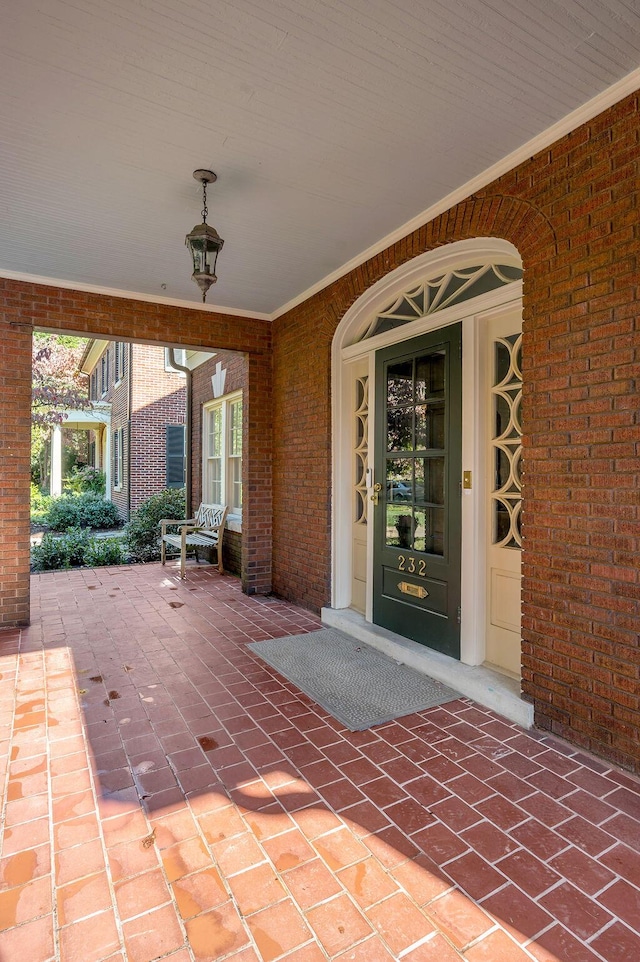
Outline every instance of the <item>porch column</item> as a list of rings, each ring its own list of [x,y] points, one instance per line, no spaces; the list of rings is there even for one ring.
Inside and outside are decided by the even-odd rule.
[[[51,441],[51,473],[50,492],[51,496],[60,496],[62,493],[62,425],[55,425],[52,430]]]
[[[29,624],[30,553],[29,496],[30,468],[31,382],[31,324],[17,320],[9,323],[9,316],[15,317],[19,310],[6,307],[6,303],[0,296],[0,397],[0,489],[3,493],[0,508],[0,627]]]
[[[242,589],[248,594],[268,594],[272,588],[272,454],[273,402],[271,360],[269,354],[248,354],[248,389],[243,401],[244,437],[247,443],[243,445],[243,491],[242,548]]]
[[[112,501],[111,470],[111,437],[110,422],[102,428],[101,445],[102,469],[105,474],[105,500]]]

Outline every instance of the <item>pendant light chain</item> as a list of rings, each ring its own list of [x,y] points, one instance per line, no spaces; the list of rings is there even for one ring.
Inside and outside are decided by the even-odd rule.
[[[206,224],[208,212],[207,201],[207,194],[206,192],[207,188],[207,184],[206,180],[202,180],[203,190],[203,208],[201,214],[203,219],[203,223]]]

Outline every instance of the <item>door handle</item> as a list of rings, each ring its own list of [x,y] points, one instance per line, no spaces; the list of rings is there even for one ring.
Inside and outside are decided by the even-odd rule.
[[[370,497],[370,501],[375,505],[378,505],[379,501],[379,493],[382,489],[382,483],[376,483],[373,487],[373,493]]]

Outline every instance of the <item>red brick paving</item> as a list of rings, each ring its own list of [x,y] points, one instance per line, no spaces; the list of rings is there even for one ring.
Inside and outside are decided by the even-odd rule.
[[[41,574],[33,579],[33,619],[30,628],[0,632],[0,785],[3,789],[0,870],[0,959],[34,962],[327,962],[583,962],[627,962],[640,957],[640,783],[635,778],[538,732],[528,733],[464,698],[361,733],[351,733],[247,650],[248,641],[315,630],[319,619],[280,600],[242,596],[237,580],[204,566],[192,567],[182,584],[171,567],[147,566]]]

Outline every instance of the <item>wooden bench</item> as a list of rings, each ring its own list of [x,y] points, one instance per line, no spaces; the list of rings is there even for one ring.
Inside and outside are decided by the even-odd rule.
[[[174,519],[163,519],[159,522],[161,526],[161,561],[164,566],[166,559],[166,549],[167,545],[180,550],[180,577],[184,580],[187,548],[194,548],[196,553],[196,561],[199,547],[213,548],[217,552],[218,570],[223,574],[223,563],[222,552],[224,525],[228,509],[226,505],[200,503],[194,518],[178,520]],[[171,526],[178,527],[179,533],[168,533],[167,528]]]

